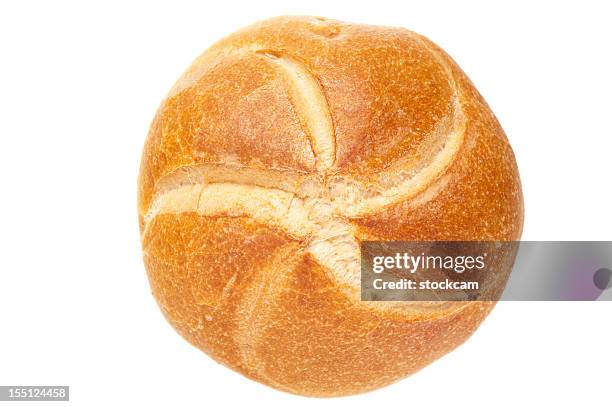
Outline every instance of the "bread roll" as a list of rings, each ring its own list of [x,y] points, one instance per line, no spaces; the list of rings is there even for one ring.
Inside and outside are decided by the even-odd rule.
[[[257,23],[223,39],[197,58],[171,90],[153,120],[143,153],[139,181],[138,204],[144,259],[153,294],[166,318],[183,337],[217,361],[253,379],[280,390],[310,396],[339,396],[369,391],[394,382],[418,370],[458,346],[470,336],[493,307],[492,302],[360,302],[360,240],[518,240],[523,222],[522,192],[514,156],[503,131],[486,103],[454,61],[431,41],[405,29],[351,24],[313,17],[280,17]]]

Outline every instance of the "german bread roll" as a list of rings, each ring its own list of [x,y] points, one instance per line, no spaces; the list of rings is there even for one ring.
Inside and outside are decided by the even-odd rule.
[[[168,321],[185,339],[223,364],[255,380],[283,391],[312,396],[337,396],[364,392],[388,385],[424,367],[464,342],[492,309],[493,302],[361,302],[360,297],[360,240],[519,240],[522,228],[523,206],[519,177],[513,153],[500,125],[479,93],[452,59],[428,39],[405,29],[350,24],[313,17],[278,17],[258,23],[226,37],[202,54],[176,83],[157,112],[144,147],[139,178],[138,205],[144,259],[152,291]]]

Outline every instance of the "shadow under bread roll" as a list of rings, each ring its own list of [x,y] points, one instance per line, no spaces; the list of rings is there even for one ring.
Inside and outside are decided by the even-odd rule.
[[[446,53],[424,37],[404,29],[351,24],[314,17],[278,17],[247,27],[214,44],[189,67],[162,103],[153,122],[143,152],[139,181],[138,204],[144,259],[152,291],[168,321],[185,339],[223,364],[255,380],[284,391],[311,396],[337,396],[363,392],[385,386],[418,370],[465,342],[494,306],[494,302],[361,302],[360,297],[360,240],[519,240],[523,225],[523,204],[518,172],[511,147],[494,115],[464,73]]]

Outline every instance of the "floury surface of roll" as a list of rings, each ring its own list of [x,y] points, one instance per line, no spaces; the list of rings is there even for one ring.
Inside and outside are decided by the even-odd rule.
[[[171,90],[156,114],[144,148],[139,179],[138,204],[144,259],[152,291],[166,318],[185,339],[223,364],[255,380],[284,391],[311,396],[339,396],[369,391],[406,377],[457,347],[475,331],[495,304],[491,302],[361,302],[360,297],[360,240],[518,240],[523,226],[523,203],[518,172],[512,151],[500,125],[472,83],[448,55],[426,38],[405,29],[351,24],[314,17],[279,17],[254,24],[221,40],[196,59]]]

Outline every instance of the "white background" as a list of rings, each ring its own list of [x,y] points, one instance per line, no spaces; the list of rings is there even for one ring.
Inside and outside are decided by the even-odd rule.
[[[265,406],[306,405],[468,405],[605,404],[610,401],[611,323],[612,303],[501,303],[467,344],[400,383],[362,396],[320,400],[287,395],[246,379],[217,364],[184,341],[167,325],[151,296],[141,259],[136,212],[136,179],[142,145],[155,110],[170,86],[199,53],[223,36],[258,19],[285,14],[312,14],[361,23],[403,26],[426,35],[449,52],[473,80],[501,122],[517,155],[527,207],[523,240],[612,240],[611,144],[611,10],[601,3],[437,2],[250,1],[242,3],[227,1],[199,2],[117,2],[5,1],[0,6],[0,290],[0,385],[71,385],[71,405],[218,405],[222,403],[260,404]]]

